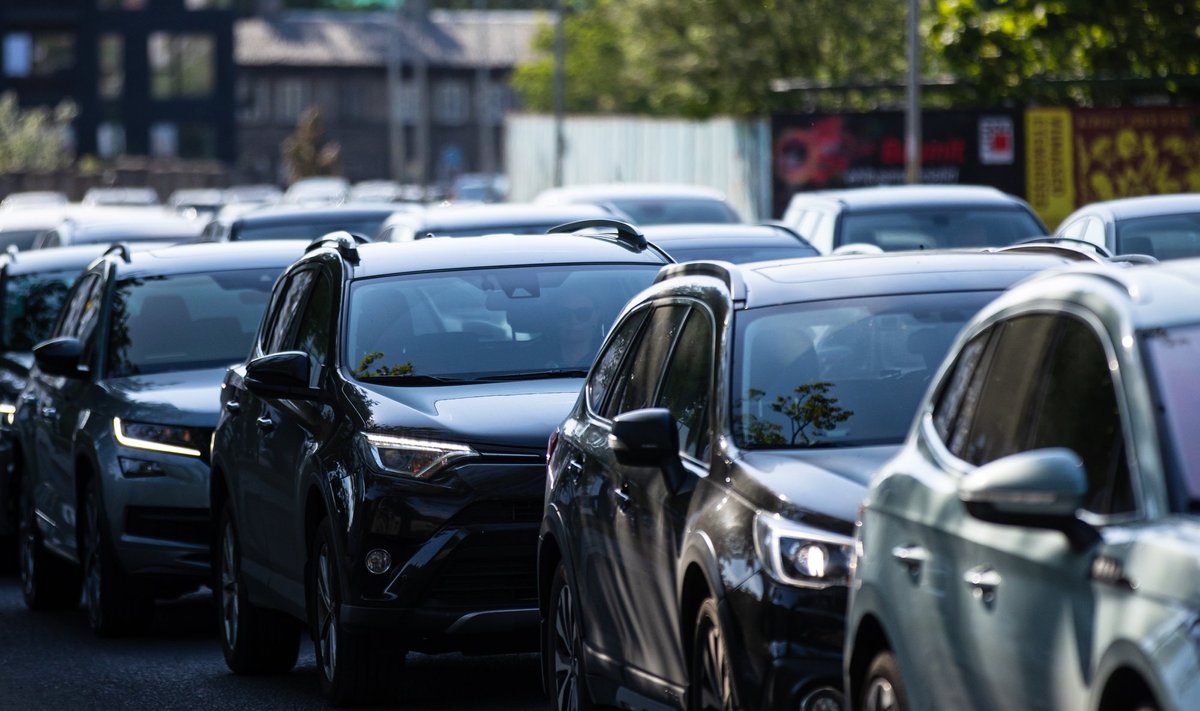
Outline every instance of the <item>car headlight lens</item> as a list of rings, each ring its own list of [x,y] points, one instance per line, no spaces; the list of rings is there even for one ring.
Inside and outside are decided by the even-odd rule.
[[[384,470],[416,478],[427,478],[456,460],[478,455],[471,447],[460,444],[374,433],[364,433],[364,439],[377,465]]]
[[[853,542],[851,537],[829,532],[787,520],[776,514],[758,513],[755,522],[755,543],[756,551],[767,572],[778,582],[788,585],[820,589],[835,586],[844,586],[848,584]]]
[[[0,402],[0,417],[5,425],[13,425],[15,421],[15,415],[16,409],[14,404],[4,402]]]
[[[200,429],[179,426],[128,422],[124,422],[119,418],[113,417],[113,432],[118,443],[126,447],[166,453],[197,457],[203,456],[202,448],[206,439],[204,432]]]

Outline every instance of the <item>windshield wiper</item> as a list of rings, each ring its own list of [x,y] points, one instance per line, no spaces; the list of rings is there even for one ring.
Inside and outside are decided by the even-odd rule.
[[[358,380],[363,382],[402,386],[441,385],[448,385],[467,384],[479,382],[478,380],[470,379],[452,378],[422,374],[406,374],[402,375],[370,375],[358,376]]]
[[[495,375],[491,375],[484,378],[480,378],[481,381],[490,382],[525,380],[557,378],[581,378],[586,376],[588,371],[580,369],[549,369],[551,370],[533,371]]]

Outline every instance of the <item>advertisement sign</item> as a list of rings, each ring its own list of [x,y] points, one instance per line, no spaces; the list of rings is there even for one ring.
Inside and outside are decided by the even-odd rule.
[[[1052,231],[1076,206],[1072,148],[1072,118],[1070,110],[1057,108],[1029,109],[1025,116],[1026,132],[1026,183],[1025,196],[1030,205]]]
[[[802,191],[905,183],[904,114],[896,110],[861,114],[821,114],[775,115],[772,126],[773,213],[780,216],[793,193]],[[1019,149],[1024,128],[1018,112],[996,111],[924,111],[922,118],[922,182],[939,184],[986,184],[1020,195],[1023,187],[1023,152]]]
[[[1079,204],[1140,195],[1200,191],[1200,109],[1180,108],[1137,108],[1133,109],[1078,109],[1072,111],[1074,140],[1076,186]]]

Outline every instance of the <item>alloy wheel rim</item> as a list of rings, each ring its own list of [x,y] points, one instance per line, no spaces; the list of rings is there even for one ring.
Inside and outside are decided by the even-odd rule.
[[[100,526],[98,508],[94,497],[88,497],[85,507],[85,581],[84,588],[85,602],[92,627],[97,628],[102,620],[101,602],[103,577],[101,561]]]
[[[899,708],[895,691],[889,680],[881,677],[874,677],[869,683],[865,693],[864,708],[868,711],[895,711]]]
[[[223,631],[227,645],[232,649],[236,645],[239,627],[238,566],[232,521],[227,521],[223,531],[222,542],[222,562],[220,574],[221,594],[222,624]]]
[[[326,679],[332,682],[335,674],[337,650],[337,627],[335,617],[336,605],[333,594],[331,563],[327,545],[322,545],[318,554],[317,587],[317,607],[318,641],[322,667]]]
[[[711,623],[706,625],[701,642],[702,646],[700,664],[699,708],[703,711],[727,711],[732,708],[732,695],[728,664],[719,630],[716,625]]]
[[[560,711],[577,711],[579,696],[578,690],[579,674],[579,664],[576,645],[577,631],[573,608],[571,591],[569,585],[564,585],[560,588],[556,603],[554,630],[555,635],[554,656],[554,670],[556,701],[556,708]]]

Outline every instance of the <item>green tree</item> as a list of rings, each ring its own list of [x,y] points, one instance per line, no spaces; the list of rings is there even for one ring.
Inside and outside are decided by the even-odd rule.
[[[41,108],[20,109],[16,94],[11,91],[0,95],[0,172],[31,171],[50,171],[66,167],[72,162],[66,138],[69,125],[77,113],[74,103],[65,100],[52,110]]]
[[[335,175],[340,173],[340,145],[335,142],[325,142],[324,131],[319,109],[315,106],[310,106],[301,114],[295,131],[282,142],[281,151],[288,173],[290,183],[305,177]]]
[[[1130,103],[1138,94],[1165,93],[1193,99],[1200,98],[1195,77],[1200,74],[1200,2],[1190,0],[936,0],[928,39],[933,54],[959,82],[954,92],[958,103],[989,106],[1007,100],[1054,103],[1105,104]]]

